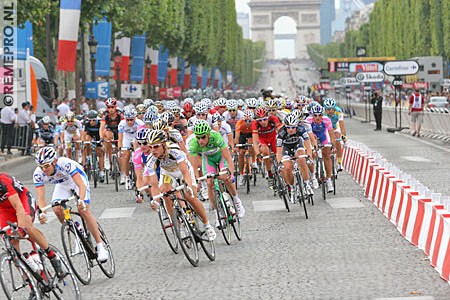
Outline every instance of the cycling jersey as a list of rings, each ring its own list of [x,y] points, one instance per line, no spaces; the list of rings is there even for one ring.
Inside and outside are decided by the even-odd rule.
[[[98,120],[96,120],[94,125],[93,126],[89,120],[86,120],[84,123],[84,131],[95,140],[98,141],[100,140],[100,132],[99,134],[100,128],[100,121]]]
[[[221,125],[219,128],[219,132],[222,137],[227,145],[228,145],[228,135],[233,133],[232,132],[230,125],[223,121],[222,120]]]
[[[133,161],[134,169],[137,170],[142,170],[147,162],[148,158],[151,155],[143,153],[141,148],[140,147],[134,151],[133,154]]]
[[[44,127],[39,127],[38,132],[38,134],[39,138],[43,140],[46,144],[50,144],[53,143],[54,138],[55,134],[55,130],[53,126],[50,123],[47,129],[42,128]]]
[[[328,117],[324,116],[322,117],[322,121],[319,123],[315,123],[313,117],[311,116],[306,119],[306,123],[307,122],[311,124],[312,131],[318,139],[323,145],[326,145],[331,143],[331,141],[329,137],[328,130],[333,130],[332,124],[330,119]]]
[[[234,118],[232,117],[230,112],[228,111],[224,112],[222,116],[226,119],[225,120],[230,126],[233,132],[235,131],[236,126],[239,121],[243,119],[244,115],[245,114],[241,111],[239,109],[236,113],[236,115]]]
[[[236,124],[235,130],[236,132],[240,132],[241,136],[242,134],[247,135],[251,135],[252,133],[252,122],[247,123],[245,120],[239,120]]]
[[[172,124],[174,129],[178,130],[181,135],[184,136],[187,134],[187,130],[186,126],[185,126],[180,122],[176,122],[176,121]]]
[[[8,198],[16,194],[17,194],[23,206],[26,215],[30,215],[34,221],[35,212],[37,208],[37,206],[35,199],[25,186],[19,181],[16,178],[5,173],[0,173],[0,227],[2,228],[8,225],[7,221],[13,222],[17,222],[16,210],[11,204]]]
[[[79,129],[82,129],[82,123],[78,120],[74,120],[73,124],[69,126],[67,122],[62,123],[60,131],[65,133],[68,134],[73,135],[77,133]]]
[[[72,196],[71,190],[74,189],[79,195],[79,189],[73,180],[72,177],[79,173],[86,187],[86,198],[82,199],[88,204],[90,201],[90,191],[88,178],[81,165],[71,159],[63,157],[57,159],[55,167],[55,171],[53,175],[47,176],[43,170],[39,167],[36,168],[33,175],[33,181],[36,188],[43,187],[47,183],[56,184],[52,198],[52,202],[61,199],[66,199]]]
[[[339,126],[339,121],[343,121],[344,120],[342,110],[340,107],[337,106],[336,105],[334,114],[329,115],[325,112],[324,116],[326,116],[330,119],[332,123],[333,129],[337,129]]]
[[[280,122],[278,118],[275,116],[270,116],[268,120],[268,124],[264,127],[260,125],[260,123],[255,120],[252,123],[252,133],[257,134],[258,134],[259,143],[263,145],[270,145],[272,152],[276,153],[276,137],[277,135],[276,128],[280,126]]]
[[[189,147],[189,151],[192,156],[201,155],[202,157],[203,170],[204,174],[214,172],[218,169],[215,167],[223,168],[227,166],[226,162],[223,160],[222,151],[227,146],[224,140],[218,132],[211,130],[208,143],[205,147],[200,146],[197,139],[194,137],[190,142]]]
[[[108,112],[106,112],[101,120],[101,122],[105,124],[105,129],[108,130],[112,131],[114,135],[114,139],[118,139],[118,126],[123,117],[121,115],[117,110],[115,118],[114,116],[113,118]]]
[[[136,118],[134,122],[130,127],[125,119],[121,121],[120,122],[118,126],[118,133],[122,133],[123,135],[122,147],[130,147],[133,142],[135,135],[138,130],[139,126],[145,125],[143,121],[139,119]]]

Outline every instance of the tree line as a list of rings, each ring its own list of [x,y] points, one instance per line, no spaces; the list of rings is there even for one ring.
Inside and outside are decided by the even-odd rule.
[[[93,20],[105,17],[112,22],[113,34],[118,31],[124,36],[132,37],[133,35],[146,33],[147,46],[158,49],[159,45],[164,45],[169,51],[170,56],[174,57],[179,56],[192,63],[211,68],[217,66],[224,75],[228,71],[232,71],[237,83],[242,86],[249,86],[256,82],[258,73],[254,73],[254,69],[261,69],[264,62],[260,58],[264,56],[265,48],[264,43],[247,40],[243,38],[241,27],[237,24],[236,17],[235,0],[92,0],[81,0],[80,32],[90,32]],[[45,65],[48,57],[53,61],[51,65],[55,67],[59,22],[59,0],[48,1],[18,0],[18,23],[22,24],[27,20],[32,21],[35,56],[42,60]],[[55,70],[49,70],[51,74],[55,74]]]

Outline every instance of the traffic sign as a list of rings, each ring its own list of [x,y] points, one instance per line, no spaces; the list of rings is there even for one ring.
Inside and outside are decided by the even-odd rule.
[[[383,69],[383,64],[376,62],[357,62],[353,63],[350,63],[349,66],[349,72],[381,72]]]
[[[360,72],[362,73],[357,73],[355,77],[358,82],[380,82],[384,81],[384,74],[381,72]]]
[[[388,75],[393,75],[391,76],[400,75],[409,75],[416,74],[419,70],[419,65],[417,61],[411,60],[406,60],[404,61],[393,61],[385,62],[384,67],[384,72]]]

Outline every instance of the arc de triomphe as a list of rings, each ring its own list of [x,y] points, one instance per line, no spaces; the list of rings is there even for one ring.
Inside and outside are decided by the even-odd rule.
[[[250,0],[249,5],[251,12],[251,25],[252,41],[264,41],[266,45],[266,59],[274,59],[274,24],[278,18],[285,16],[290,17],[297,23],[296,44],[296,58],[308,58],[306,45],[313,43],[320,43],[320,10],[321,0]]]

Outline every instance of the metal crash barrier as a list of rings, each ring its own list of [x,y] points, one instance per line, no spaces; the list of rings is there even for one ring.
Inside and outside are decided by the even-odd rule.
[[[32,131],[30,127],[31,126],[22,126],[20,127],[14,127],[13,132],[11,149],[16,149],[20,150],[24,153],[26,151],[30,148],[32,139]],[[8,138],[3,133],[4,128],[0,125],[0,145],[3,145],[3,139]]]

